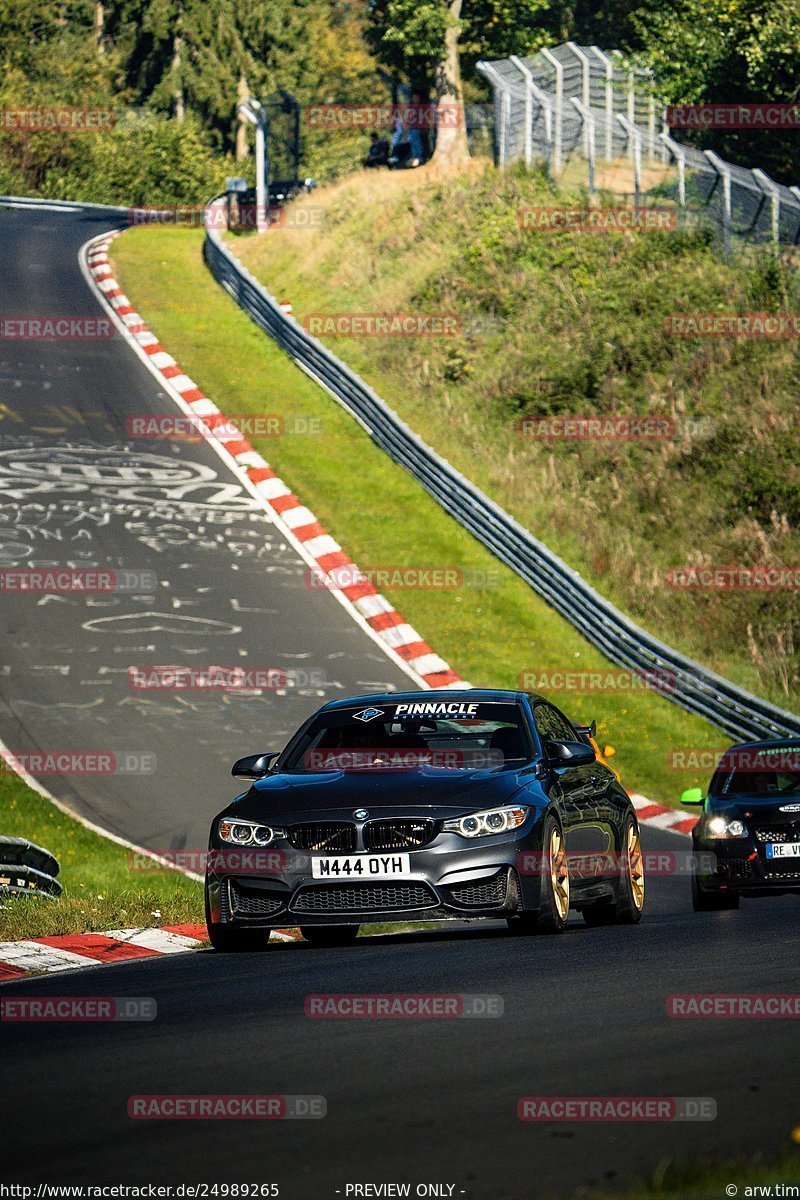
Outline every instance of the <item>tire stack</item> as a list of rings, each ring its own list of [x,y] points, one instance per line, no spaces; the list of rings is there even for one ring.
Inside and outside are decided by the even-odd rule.
[[[47,850],[23,838],[0,837],[0,898],[16,895],[40,895],[56,898],[62,894],[62,885],[56,879],[60,869],[59,861]]]

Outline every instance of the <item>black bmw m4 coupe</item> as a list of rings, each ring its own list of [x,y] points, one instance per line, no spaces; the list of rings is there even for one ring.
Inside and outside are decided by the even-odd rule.
[[[361,924],[504,918],[515,933],[562,932],[573,908],[590,924],[637,923],[643,913],[645,884],[638,826],[632,803],[612,771],[598,759],[591,738],[595,728],[575,726],[547,700],[529,693],[475,689],[362,696],[328,703],[305,722],[281,752],[253,754],[236,762],[231,774],[252,784],[212,821],[206,883],[206,914],[212,946],[225,951],[261,949],[271,929],[297,924],[308,941],[320,945],[344,944],[354,939]]]

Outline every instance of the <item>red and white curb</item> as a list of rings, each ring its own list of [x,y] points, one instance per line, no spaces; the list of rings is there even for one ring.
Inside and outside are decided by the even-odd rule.
[[[348,579],[357,578],[358,571],[349,556],[263,458],[167,352],[122,291],[108,261],[108,248],[120,229],[92,240],[84,249],[89,277],[117,326],[134,346],[182,409],[201,421],[197,431],[232,459],[238,474],[261,499],[274,522],[320,576],[320,584],[335,594],[396,662],[421,686],[429,688],[455,688],[469,686],[367,580],[340,588],[330,573],[344,568]]]
[[[653,802],[641,794],[629,792],[640,825],[646,825],[673,833],[688,836],[699,818],[695,816],[687,816],[685,812],[669,808]]]
[[[51,936],[11,942],[0,942],[0,983],[35,973],[53,973],[67,970],[183,953],[200,949],[209,942],[205,925],[183,924],[156,928],[121,929],[97,933]],[[299,939],[299,933],[288,931],[272,931],[271,940],[290,942]]]

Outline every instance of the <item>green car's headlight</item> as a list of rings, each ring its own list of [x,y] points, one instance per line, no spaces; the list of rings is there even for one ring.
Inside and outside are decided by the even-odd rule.
[[[445,821],[442,827],[444,831],[453,832],[467,838],[473,838],[501,834],[515,829],[524,823],[530,810],[526,807],[514,807],[488,810]]]
[[[722,816],[717,815],[710,818],[707,823],[705,831],[708,837],[721,839],[732,838],[745,838],[749,835],[747,828],[743,822],[737,819],[729,820]]]

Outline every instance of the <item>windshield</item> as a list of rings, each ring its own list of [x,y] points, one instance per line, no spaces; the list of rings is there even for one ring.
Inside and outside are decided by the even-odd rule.
[[[800,745],[756,749],[744,747],[735,748],[725,754],[719,764],[709,794],[722,795],[774,796],[791,795],[800,795]]]
[[[393,702],[386,704],[332,710],[318,714],[278,765],[281,771],[303,774],[324,771],[359,770],[418,770],[426,768],[457,770],[501,768],[507,764],[518,766],[532,758],[532,748],[516,704],[433,700],[418,702]]]

